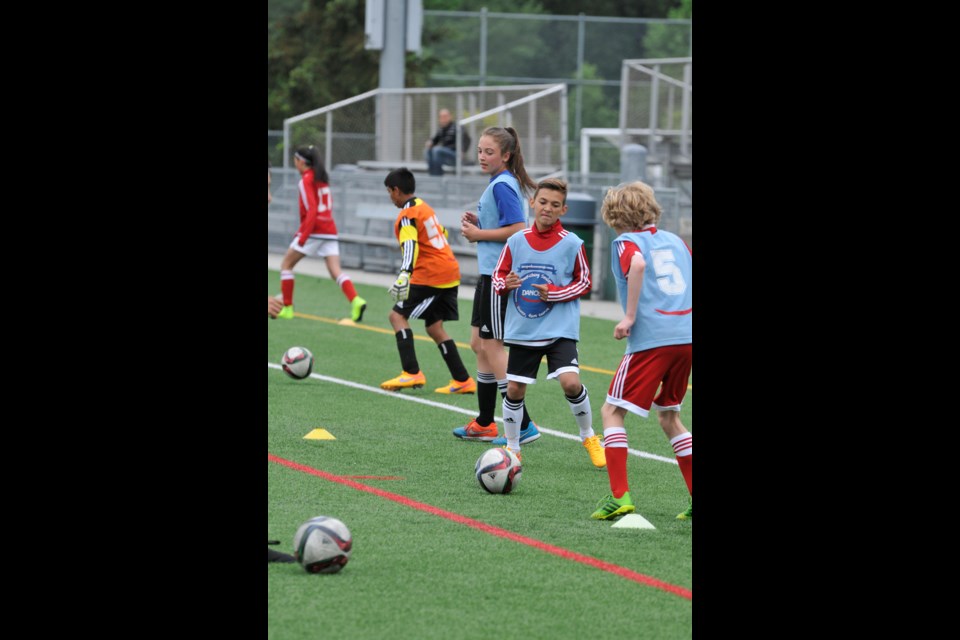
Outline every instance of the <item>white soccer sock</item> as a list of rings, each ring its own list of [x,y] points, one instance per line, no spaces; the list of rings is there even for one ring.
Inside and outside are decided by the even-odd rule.
[[[692,455],[692,434],[688,432],[679,435],[673,438],[669,441],[673,448],[676,456],[687,456]]]
[[[626,431],[624,427],[606,427],[603,431],[605,449],[616,448],[628,448],[627,437]]]
[[[575,397],[565,396],[570,406],[570,408],[577,422],[580,434],[581,440],[591,437],[596,434],[592,427],[592,413],[588,393],[585,385],[582,385],[582,391]]]
[[[502,409],[504,425],[504,433],[507,440],[507,444],[510,449],[515,452],[520,452],[520,428],[523,416],[523,412],[524,400],[512,401],[506,396],[502,402]]]

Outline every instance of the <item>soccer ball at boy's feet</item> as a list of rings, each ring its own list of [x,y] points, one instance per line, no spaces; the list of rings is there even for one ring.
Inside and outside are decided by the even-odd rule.
[[[513,452],[506,448],[496,448],[486,451],[477,461],[475,467],[475,475],[482,488],[488,492],[506,494],[511,492],[518,484],[522,476],[522,468],[520,460]]]
[[[299,527],[293,539],[294,556],[308,573],[337,573],[348,563],[352,549],[352,535],[346,525],[338,519],[326,516],[319,516],[310,519]]]
[[[311,374],[314,361],[313,355],[307,348],[296,346],[290,348],[284,353],[281,361],[282,369],[287,375],[295,379],[303,379]]]

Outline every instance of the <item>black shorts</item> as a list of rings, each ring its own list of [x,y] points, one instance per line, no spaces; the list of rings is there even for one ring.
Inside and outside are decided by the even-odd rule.
[[[481,275],[476,285],[471,323],[472,326],[480,328],[479,335],[482,339],[492,339],[503,340],[504,333],[503,329],[506,311],[505,295],[497,295],[492,286],[492,275]]]
[[[455,321],[459,319],[458,306],[458,286],[447,288],[438,288],[421,285],[411,285],[408,300],[395,303],[393,310],[408,319],[422,319],[427,327],[441,320]]]
[[[553,343],[540,347],[535,347],[519,345],[509,345],[509,352],[507,368],[507,379],[528,384],[535,384],[541,360],[546,355],[548,370],[547,379],[555,378],[562,373],[571,372],[579,374],[577,342],[567,338],[559,338]]]

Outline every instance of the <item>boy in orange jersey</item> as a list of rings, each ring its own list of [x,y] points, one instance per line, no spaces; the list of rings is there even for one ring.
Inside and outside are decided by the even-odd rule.
[[[444,320],[458,321],[458,289],[460,281],[459,265],[447,240],[447,233],[431,207],[415,195],[415,178],[407,168],[400,168],[390,172],[383,182],[393,204],[401,209],[394,225],[394,231],[402,251],[401,271],[389,292],[395,304],[390,313],[389,320],[395,332],[402,366],[402,374],[382,383],[380,388],[396,391],[406,388],[422,388],[427,382],[417,360],[409,318],[423,319],[428,334],[438,346],[452,377],[446,386],[436,389],[439,394],[472,394],[476,392],[476,382],[468,375],[455,343],[442,326]]]

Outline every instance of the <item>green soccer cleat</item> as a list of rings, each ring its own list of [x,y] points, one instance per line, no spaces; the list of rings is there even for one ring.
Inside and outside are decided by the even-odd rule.
[[[597,509],[591,516],[591,518],[601,520],[612,519],[625,514],[634,512],[635,508],[630,497],[629,490],[618,499],[610,495],[600,500],[597,505]]]
[[[692,520],[692,497],[690,501],[690,506],[683,512],[677,515],[675,519],[684,520]]]
[[[359,296],[356,296],[351,303],[352,309],[351,317],[353,321],[358,322],[362,321],[363,314],[367,306],[367,302]]]
[[[292,319],[294,316],[294,310],[292,305],[287,305],[289,306],[284,306],[282,310],[276,316],[281,319]]]

